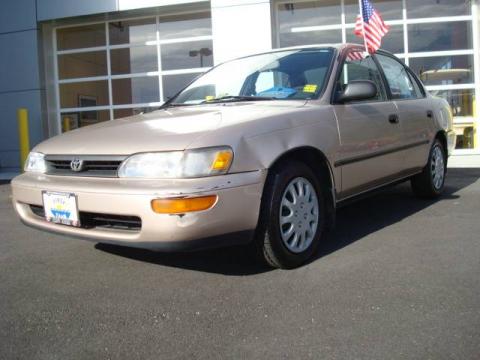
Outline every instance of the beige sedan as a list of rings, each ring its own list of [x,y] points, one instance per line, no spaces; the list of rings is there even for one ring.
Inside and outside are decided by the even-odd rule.
[[[424,197],[435,197],[441,194],[444,186],[447,160],[455,142],[450,108],[445,100],[432,97],[412,71],[391,54],[381,51],[374,56],[366,55],[358,45],[339,45],[282,49],[242,58],[221,64],[197,79],[155,112],[103,123],[72,131],[50,139],[36,146],[29,156],[24,173],[13,180],[13,204],[24,224],[43,230],[107,243],[167,251],[187,250],[244,243],[253,243],[267,262],[274,267],[291,268],[301,265],[315,253],[334,221],[335,209],[347,200],[370,191],[396,182],[410,180],[415,194]]]

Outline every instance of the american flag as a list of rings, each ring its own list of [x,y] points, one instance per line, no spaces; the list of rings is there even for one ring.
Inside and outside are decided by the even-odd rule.
[[[372,5],[369,0],[361,0],[362,12],[357,18],[354,33],[359,37],[364,38],[365,45],[368,49],[369,53],[375,53],[380,47],[382,38],[389,32],[389,26],[385,24],[379,13],[377,11]],[[363,19],[361,18],[363,13]]]
[[[347,60],[351,62],[360,61],[361,61],[366,58],[363,51],[359,51],[355,50],[354,51],[350,51],[347,55]]]

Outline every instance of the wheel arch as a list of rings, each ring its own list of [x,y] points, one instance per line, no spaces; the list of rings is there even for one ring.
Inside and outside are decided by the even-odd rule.
[[[448,164],[448,144],[447,135],[445,131],[443,130],[441,130],[436,133],[435,139],[438,139],[442,144],[444,148],[445,154],[446,163]]]
[[[294,161],[301,162],[307,165],[314,173],[318,175],[320,180],[328,187],[328,191],[326,191],[328,214],[327,228],[333,228],[335,221],[336,195],[336,185],[333,170],[330,163],[324,153],[320,150],[311,146],[301,146],[289,150],[283,153],[273,160],[269,168],[269,173],[276,168],[289,161]]]
[[[439,139],[444,147],[445,151],[448,151],[448,148],[447,135],[445,131],[446,130],[441,130],[436,133],[435,139]]]

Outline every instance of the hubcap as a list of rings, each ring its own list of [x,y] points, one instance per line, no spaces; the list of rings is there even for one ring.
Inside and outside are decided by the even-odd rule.
[[[438,146],[433,149],[431,161],[431,171],[432,181],[434,186],[437,191],[442,187],[444,181],[445,173],[445,166],[443,154],[441,149]]]
[[[292,180],[286,188],[283,194],[280,207],[280,229],[282,241],[289,251],[296,253],[300,253],[306,250],[311,244],[315,236],[317,230],[319,217],[319,204],[315,189],[311,183],[303,177],[299,177]]]

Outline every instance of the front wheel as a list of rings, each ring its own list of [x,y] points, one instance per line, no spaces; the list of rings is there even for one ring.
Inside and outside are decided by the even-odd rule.
[[[431,199],[440,196],[444,189],[447,159],[446,158],[446,152],[441,142],[437,139],[436,139],[431,149],[427,165],[421,173],[413,177],[411,181],[412,189],[415,195],[424,198],[429,198]]]
[[[315,252],[318,248],[325,228],[325,202],[321,183],[318,178],[309,167],[302,163],[295,163],[291,162],[273,169],[267,180],[263,198],[259,225],[257,232],[256,244],[261,255],[271,267],[288,269],[298,267],[307,261]]]

